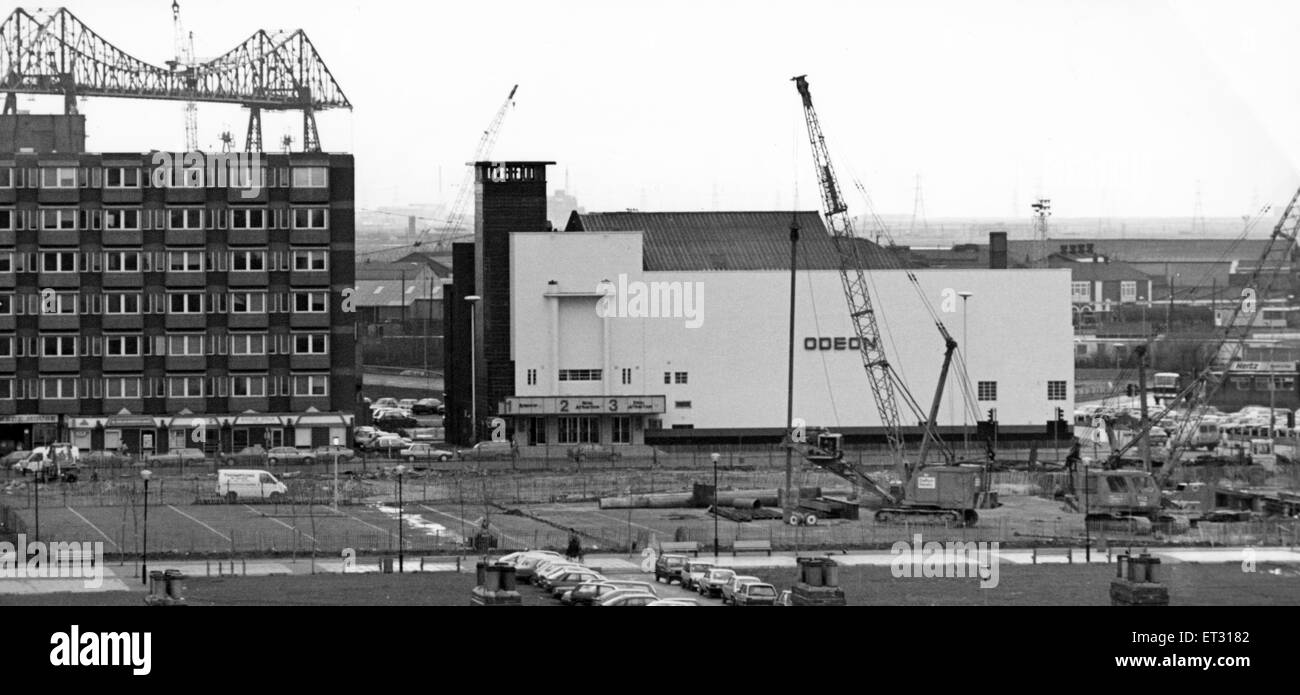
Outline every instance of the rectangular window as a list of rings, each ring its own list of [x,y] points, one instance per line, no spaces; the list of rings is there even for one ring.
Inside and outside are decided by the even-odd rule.
[[[266,304],[267,292],[233,292],[230,296],[230,313],[266,313]]]
[[[1058,401],[1062,400],[1066,400],[1067,394],[1067,381],[1048,381],[1047,388],[1048,400]]]
[[[8,273],[13,272],[13,254],[10,252],[0,253],[0,273]]]
[[[266,354],[266,349],[267,335],[263,333],[255,333],[251,334],[230,334],[231,345],[230,354],[235,355],[262,355]]]
[[[1073,302],[1088,302],[1091,298],[1091,282],[1083,281],[1071,282],[1071,296]]]
[[[230,215],[230,229],[255,229],[257,230],[266,229],[266,221],[267,211],[263,208],[231,208],[229,213]]]
[[[135,167],[107,167],[104,171],[104,187],[109,188],[140,188],[140,170]]]
[[[43,167],[41,170],[41,186],[44,188],[78,188],[78,169],[75,167]]]
[[[204,394],[203,383],[204,379],[200,376],[187,376],[183,377],[168,377],[170,397],[202,397]]]
[[[141,296],[139,293],[109,293],[104,295],[104,305],[106,314],[141,314],[140,308]]]
[[[632,368],[625,368],[621,370],[622,374],[622,384],[626,385],[630,385],[632,382]]]
[[[328,335],[324,333],[299,333],[294,335],[294,354],[327,354],[327,343]]]
[[[110,334],[105,336],[105,352],[106,356],[141,356],[141,349],[142,337],[137,334],[120,334],[118,335]]]
[[[328,251],[325,249],[313,249],[309,250],[297,250],[293,251],[293,269],[297,271],[322,271],[327,270],[327,263]]]
[[[204,354],[204,334],[173,334],[168,337],[168,354],[175,356],[200,356]]]
[[[312,166],[301,166],[292,168],[292,187],[321,188],[328,186],[328,167]]]
[[[672,372],[664,372],[664,384],[672,384]]]
[[[42,398],[64,400],[76,398],[76,377],[61,377],[57,378],[43,378],[40,380],[42,387]]]
[[[8,167],[0,168],[0,188],[13,188],[14,184],[13,169]]]
[[[44,208],[40,210],[41,216],[41,229],[48,230],[69,230],[76,229],[77,225],[77,210],[73,208]]]
[[[175,273],[203,272],[203,252],[199,251],[168,251],[169,267],[169,271]]]
[[[169,216],[169,229],[203,229],[204,211],[202,208],[172,208],[168,210]]]
[[[294,375],[294,396],[324,396],[328,395],[328,375]]]
[[[139,398],[141,390],[141,377],[111,377],[105,379],[105,396],[108,398]]]
[[[558,431],[558,442],[562,444],[595,443],[599,442],[599,423],[597,418],[591,417],[561,417],[557,419]]]
[[[528,385],[536,385],[537,381],[537,369],[528,369],[526,376]]]
[[[0,400],[12,400],[14,397],[14,379],[10,378],[0,379]]]
[[[234,251],[231,255],[231,271],[262,271],[266,270],[266,251],[258,250],[260,251]]]
[[[586,382],[595,381],[600,381],[602,378],[602,369],[560,369],[558,375],[558,380],[562,382],[575,382],[582,381]]]
[[[1121,302],[1133,302],[1137,300],[1137,281],[1121,281],[1120,286],[1120,298]]]
[[[203,303],[204,295],[201,293],[171,293],[169,300],[169,313],[182,314],[190,314],[203,313]]]
[[[618,444],[630,444],[632,440],[631,437],[631,418],[627,416],[616,416],[611,418],[612,429],[611,438],[611,443]]]
[[[292,226],[295,229],[328,229],[328,208],[322,207],[299,207],[292,210],[293,219]]]
[[[39,295],[29,295],[32,300],[36,300],[39,309],[39,313],[49,315],[55,314],[66,315],[75,315],[77,311],[78,294],[74,292],[60,292],[47,299]]]
[[[42,337],[42,356],[50,357],[71,356],[76,356],[76,336],[68,335],[53,336],[47,335]]]
[[[688,372],[674,372],[674,384],[688,384]]]
[[[977,398],[981,401],[997,401],[997,381],[979,381],[977,387]]]
[[[0,315],[13,315],[14,297],[14,293],[0,293]]]
[[[140,251],[110,251],[105,253],[105,272],[140,272]]]
[[[674,401],[674,408],[679,409],[689,409],[693,406],[691,401]]]
[[[294,313],[323,313],[327,311],[327,292],[294,292]]]
[[[140,230],[140,210],[132,208],[117,209],[109,208],[103,209],[104,230]]]
[[[70,251],[62,252],[44,252],[40,253],[42,261],[41,270],[46,273],[68,273],[77,272],[76,252]]]
[[[14,336],[0,336],[0,358],[9,357],[14,357]]]
[[[238,397],[261,397],[266,395],[266,378],[264,374],[257,376],[233,376],[231,395]]]
[[[0,209],[0,229],[7,230],[13,229],[15,220],[15,211],[12,209]],[[5,171],[5,169],[0,169],[0,171]]]

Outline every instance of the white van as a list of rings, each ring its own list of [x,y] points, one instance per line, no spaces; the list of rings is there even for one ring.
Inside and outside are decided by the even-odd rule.
[[[218,471],[217,494],[232,502],[242,498],[274,500],[287,495],[287,487],[270,473],[264,470],[242,469],[223,469]]]

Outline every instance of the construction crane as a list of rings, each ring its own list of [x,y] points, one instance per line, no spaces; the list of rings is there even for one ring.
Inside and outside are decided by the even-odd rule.
[[[435,248],[441,248],[445,242],[460,230],[474,190],[474,170],[471,163],[489,160],[507,113],[514,104],[514,97],[518,88],[517,83],[511,89],[506,99],[501,105],[489,125],[482,133],[472,159],[458,190],[457,196],[449,209],[442,233],[435,244]],[[424,228],[412,245],[413,249],[421,246],[433,227]]]
[[[186,34],[180,15],[180,7],[177,0],[173,0],[172,6],[175,52],[175,61],[168,61],[168,65],[174,70],[181,70],[188,73],[194,64],[193,33]],[[198,152],[197,119],[197,103],[191,100],[186,103],[184,108],[186,152]]]
[[[878,521],[937,518],[970,526],[978,520],[976,509],[981,491],[981,467],[952,465],[952,451],[942,444],[936,425],[939,404],[957,344],[934,315],[945,344],[945,355],[935,395],[928,413],[923,412],[886,357],[861,251],[865,240],[857,238],[829,153],[805,75],[793,78],[802,103],[826,218],[837,253],[842,286],[860,346],[861,357],[895,465],[895,471],[901,473],[899,486],[887,489],[876,482],[864,470],[844,457],[841,434],[820,432],[815,444],[799,444],[789,435],[788,445],[799,450],[806,460],[880,496],[887,504],[875,513]],[[897,394],[921,420],[923,434],[920,457],[915,467],[906,463]],[[947,465],[926,467],[926,457],[936,443],[944,453]],[[916,277],[909,273],[909,280],[917,286]]]

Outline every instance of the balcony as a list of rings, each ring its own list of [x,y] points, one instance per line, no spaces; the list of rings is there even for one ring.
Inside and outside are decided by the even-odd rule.
[[[121,230],[116,229],[102,231],[102,243],[106,246],[133,246],[137,247],[143,244],[143,233],[140,229],[132,230]]]
[[[193,313],[195,314],[167,313],[165,317],[164,327],[169,330],[178,329],[199,329],[206,328],[207,324],[207,315],[202,313]]]
[[[50,273],[42,272],[38,274],[38,285],[42,288],[76,288],[80,286],[80,274],[73,272],[52,272]]]
[[[232,271],[228,274],[227,279],[228,285],[232,287],[255,287],[264,288],[268,286],[269,282],[269,275],[267,271]]]
[[[76,399],[55,399],[41,398],[39,401],[41,414],[78,414],[80,411],[80,400]]]
[[[172,205],[195,204],[205,202],[207,195],[207,189],[200,187],[166,187],[164,195],[165,204]]]
[[[106,187],[101,190],[102,202],[106,204],[138,204],[143,202],[143,189],[139,187],[131,188],[110,188]]]
[[[264,229],[232,229],[227,230],[227,243],[231,245],[264,245],[268,243],[268,230]]]
[[[102,318],[103,330],[142,330],[144,322],[142,314],[104,314]]]
[[[41,229],[38,233],[38,244],[41,246],[77,246],[81,241],[82,231],[75,229]]]
[[[290,315],[290,326],[294,328],[327,328],[330,324],[330,315],[328,312],[306,313],[299,313],[295,312]]]
[[[15,243],[15,231],[12,229],[0,229],[0,246],[13,246]]]
[[[169,246],[200,246],[205,244],[207,232],[202,229],[166,229],[164,236],[164,243]]]
[[[324,370],[330,368],[330,355],[326,354],[295,354],[290,356],[290,368],[293,370],[314,370],[312,369]]]
[[[168,288],[183,288],[206,287],[207,283],[206,273],[200,272],[170,272],[164,274],[164,286]]]
[[[165,359],[165,367],[167,371],[193,371],[206,369],[207,365],[207,357],[202,355],[172,355],[168,354]]]
[[[264,328],[268,327],[268,315],[264,312],[242,312],[240,313],[232,312],[226,315],[228,320],[227,326],[231,329],[239,329]]]
[[[38,320],[38,328],[42,330],[76,330],[80,328],[80,316],[75,314],[40,314]]]
[[[268,369],[269,360],[267,355],[263,354],[259,355],[230,355],[228,363],[228,368],[232,370],[241,371],[256,371]]]
[[[291,229],[289,237],[290,243],[294,245],[324,245],[329,243],[331,238],[329,229]]]
[[[330,199],[330,188],[326,187],[292,187],[289,192],[289,200],[293,203],[305,203],[327,204]]]
[[[6,330],[11,331],[16,328],[17,320],[15,316],[11,315],[0,315],[0,330]]]
[[[81,192],[80,188],[47,188],[43,187],[38,189],[37,200],[40,204],[70,205],[80,203]]]
[[[104,356],[102,359],[102,369],[106,372],[139,372],[143,370],[144,366],[144,357],[136,355],[129,356]]]
[[[0,357],[0,373],[9,374],[17,373],[17,361],[15,357],[9,356],[11,357]]]
[[[106,288],[139,288],[143,286],[143,273],[139,272],[105,272],[102,276],[102,286]]]
[[[38,370],[43,373],[48,372],[77,372],[80,367],[80,358],[74,355],[70,356],[42,356],[38,358]]]
[[[296,270],[290,272],[289,284],[292,286],[315,287],[328,287],[330,283],[330,275],[328,271],[310,270]]]
[[[16,286],[16,277],[14,273],[10,272],[11,273],[0,273],[0,288],[12,289]]]

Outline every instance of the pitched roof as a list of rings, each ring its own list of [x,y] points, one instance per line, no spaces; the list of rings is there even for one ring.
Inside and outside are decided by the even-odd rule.
[[[1054,253],[1050,258],[1049,265],[1054,268],[1070,268],[1072,281],[1126,281],[1149,280],[1150,276],[1127,263],[1119,261],[1087,262],[1074,261]]]
[[[780,270],[790,268],[790,223],[795,220],[800,228],[799,267],[803,269],[839,269],[838,253],[819,213],[812,211],[670,212],[641,212],[637,211],[584,213],[576,211],[569,217],[566,232],[643,231],[644,256],[643,266],[646,271],[755,270]],[[859,239],[860,250],[866,267],[894,267],[898,265],[885,250],[870,241]]]
[[[386,280],[356,280],[355,305],[359,307],[391,307],[410,306],[417,300],[429,300],[429,287],[407,282],[404,296],[401,281],[394,281]],[[442,298],[442,285],[434,283],[431,299],[438,300]]]

